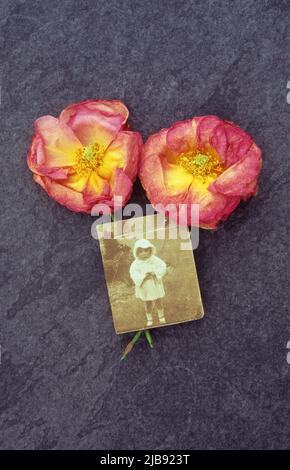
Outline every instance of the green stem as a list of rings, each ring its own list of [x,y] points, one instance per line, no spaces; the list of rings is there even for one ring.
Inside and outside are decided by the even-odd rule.
[[[125,349],[123,354],[121,358],[123,361],[132,350],[135,345],[139,340],[143,333],[144,333],[147,341],[151,349],[152,347],[153,349],[153,342],[152,338],[151,333],[149,330],[146,330],[142,331],[137,331],[132,339],[128,344]]]
[[[152,347],[153,349],[153,341],[150,330],[145,330],[145,335],[151,349]]]
[[[121,360],[124,360],[131,351],[136,343],[138,342],[140,338],[143,333],[143,331],[139,331],[137,332],[136,332],[133,338],[128,344],[126,347],[124,352],[121,358]]]
[[[134,345],[138,342],[143,332],[142,331],[138,331],[138,333],[137,331],[134,337],[133,336],[132,342]]]

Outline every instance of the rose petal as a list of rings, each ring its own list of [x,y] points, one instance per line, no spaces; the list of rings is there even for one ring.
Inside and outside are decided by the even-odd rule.
[[[224,124],[224,128],[226,135],[227,142],[226,161],[226,166],[227,168],[241,160],[248,151],[253,143],[253,140],[249,134],[248,134],[236,125],[226,120]]]
[[[69,168],[48,167],[43,164],[38,164],[37,161],[44,161],[45,159],[43,145],[43,143],[40,136],[34,136],[28,155],[27,159],[27,163],[31,171],[40,175],[47,176],[53,179],[66,179],[69,171]]]
[[[130,197],[132,192],[133,186],[131,179],[120,169],[117,169],[112,184],[112,193],[118,198],[122,198],[122,207],[126,204]]]
[[[228,197],[224,195],[212,193],[207,187],[207,184],[202,182],[199,178],[194,178],[186,196],[182,202],[183,205],[187,205],[187,225],[196,225],[196,216],[194,212],[192,214],[192,205],[199,204],[199,221],[198,225],[202,228],[212,229],[215,228],[220,220],[225,220],[231,212],[238,204],[240,201],[240,197]],[[177,222],[182,225],[184,225],[184,219],[178,219]],[[193,214],[194,220],[190,220]]]
[[[165,178],[164,169],[167,161],[163,158],[163,165],[158,155],[152,155],[145,160],[140,163],[142,163],[139,174],[140,179],[143,186],[149,199],[153,206],[159,203],[167,205],[166,204],[171,201],[173,203],[182,203],[186,196],[185,192],[180,192],[169,195],[168,190],[165,183]],[[166,182],[170,184],[169,180]],[[186,187],[186,183],[184,186]]]
[[[161,160],[163,168],[163,176],[164,182],[168,195],[176,195],[181,193],[186,193],[188,190],[193,180],[193,176],[190,173],[180,166],[175,165],[171,164],[164,159]]]
[[[117,211],[126,204],[131,195],[133,186],[131,179],[120,169],[116,169],[113,177],[110,182],[111,186],[111,190],[108,196],[103,198],[99,201],[93,206],[91,211],[91,215],[99,215],[100,211],[103,213],[107,214],[113,211]],[[106,206],[111,209],[108,211],[105,210]]]
[[[103,198],[107,198],[110,193],[110,187],[108,183],[107,183],[94,172],[90,173],[86,186],[83,192],[84,197],[84,201],[91,205],[96,203],[96,202],[101,200]]]
[[[154,154],[158,154],[161,157],[166,157],[168,161],[174,163],[176,160],[177,153],[171,150],[172,149],[168,146],[167,139],[168,129],[161,129],[160,131],[154,134],[150,135],[145,144],[143,154],[143,159],[149,157]]]
[[[70,105],[63,110],[60,116],[60,120],[69,125],[71,118],[75,115],[79,108],[86,107],[88,110],[101,112],[109,117],[117,114],[122,117],[122,124],[125,124],[127,121],[129,116],[129,112],[126,106],[121,101],[117,100],[87,100]]]
[[[73,190],[57,182],[50,179],[50,178],[34,174],[34,180],[47,192],[49,196],[56,200],[60,204],[65,206],[69,209],[75,212],[84,212],[89,213],[91,206],[84,202],[83,194]]]
[[[76,173],[75,173],[68,175],[68,176],[64,181],[63,179],[61,183],[71,189],[78,192],[83,192],[84,188],[86,187],[89,176],[87,175],[81,176]]]
[[[239,203],[240,201],[240,197],[235,197],[229,198],[223,195],[219,194],[215,194],[208,190],[203,193],[203,194],[195,192],[195,188],[192,187],[192,194],[191,203],[199,204],[199,223],[200,227],[205,228],[216,228],[220,220],[225,220]]]
[[[161,199],[167,196],[167,192],[165,187],[164,180],[163,168],[160,160],[159,155],[152,154],[142,161],[139,173],[139,177],[144,188],[150,201],[153,205],[156,201],[157,203],[156,199]]]
[[[138,170],[139,162],[139,158],[142,148],[142,140],[139,133],[131,132],[121,131],[116,138],[111,144],[105,153],[102,164],[99,169],[98,172],[101,177],[109,180],[116,168],[123,168],[123,171],[133,180],[135,180]]]
[[[211,140],[217,127],[221,125],[222,121],[218,117],[213,115],[203,117],[199,118],[197,128],[197,144],[199,151],[205,150],[209,147],[211,147]]]
[[[219,193],[230,196],[239,196],[245,198],[251,196],[256,188],[257,179],[261,170],[262,164],[261,155],[261,151],[254,143],[251,148],[243,159],[233,165],[216,179],[217,180],[210,185],[210,190],[216,193]]]
[[[44,116],[36,120],[35,125],[35,131],[42,141],[42,146],[38,143],[36,159],[36,164],[50,168],[55,167],[64,167],[73,165],[75,162],[75,156],[76,152],[81,146],[80,142],[71,130],[65,125],[59,122],[59,120],[51,116]]]
[[[98,143],[105,151],[116,136],[118,132],[124,125],[128,117],[128,109],[120,102],[114,100],[114,105],[107,101],[97,101],[87,101],[71,105],[62,112],[60,116],[60,121],[68,125],[79,139],[84,147],[96,143]]]
[[[196,130],[197,126],[194,119],[191,119],[179,122],[178,122],[169,128],[167,135],[167,143],[172,152],[179,154],[188,152],[196,149]]]
[[[227,138],[223,122],[215,127],[214,128],[213,133],[211,137],[209,139],[209,143],[205,145],[205,148],[208,148],[208,152],[213,155],[215,154],[220,160],[222,165],[226,166],[227,160],[227,153],[228,145]]]

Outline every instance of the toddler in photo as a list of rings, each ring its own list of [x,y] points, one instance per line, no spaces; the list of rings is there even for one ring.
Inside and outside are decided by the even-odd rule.
[[[133,253],[135,259],[130,267],[130,275],[135,285],[135,289],[136,297],[142,300],[144,303],[147,321],[147,327],[153,326],[153,309],[155,304],[157,308],[158,318],[160,324],[165,324],[166,320],[164,315],[163,300],[165,293],[162,279],[166,272],[166,266],[165,262],[155,255],[156,249],[154,245],[149,241],[145,239],[140,239],[135,242]]]

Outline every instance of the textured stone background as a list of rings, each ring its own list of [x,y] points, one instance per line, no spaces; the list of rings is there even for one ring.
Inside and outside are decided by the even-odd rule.
[[[290,5],[287,0],[265,1],[115,0],[109,1],[1,0],[0,15],[1,131],[1,345],[0,448],[5,449],[133,449],[290,448],[289,405],[290,366],[286,360],[286,346],[290,336],[287,284],[287,213],[289,194],[289,148],[290,106],[286,102],[287,82],[290,78],[289,35]],[[98,97],[123,99],[131,110],[131,124],[145,136],[175,121],[195,115],[213,113],[236,122],[252,134],[264,151],[265,162],[258,197],[243,206],[216,232],[201,231],[200,245],[195,254],[206,313],[204,320],[154,331],[155,347],[151,352],[143,340],[128,361],[120,363],[119,357],[129,337],[114,334],[98,244],[90,237],[91,217],[71,213],[53,201],[34,183],[26,166],[26,155],[32,135],[34,119],[43,114],[57,115],[69,102]],[[137,183],[132,200],[144,203],[146,199]]]

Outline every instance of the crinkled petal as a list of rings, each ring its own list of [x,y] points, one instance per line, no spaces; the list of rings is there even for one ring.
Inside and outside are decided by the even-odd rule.
[[[185,220],[188,225],[196,222],[191,220],[191,204],[199,204],[200,216],[199,225],[204,228],[212,229],[216,227],[219,221],[225,219],[239,202],[240,198],[229,198],[223,195],[211,193],[208,189],[208,183],[197,177],[193,177],[185,170],[162,160],[162,164],[158,156],[150,155],[152,156],[142,163],[140,175],[141,182],[146,189],[147,196],[154,207],[163,212],[172,205],[175,205],[175,213],[173,209],[168,211],[168,215],[179,224],[184,225]],[[187,204],[187,220],[185,219],[184,208]]]
[[[105,151],[118,133],[124,126],[128,117],[128,110],[121,102],[117,101],[110,102],[110,101],[91,100],[74,104],[66,108],[60,115],[60,121],[64,123],[70,127],[81,142],[83,146],[88,146],[97,142],[101,147]]]
[[[91,206],[84,201],[83,194],[67,187],[47,177],[34,174],[33,176],[35,181],[48,193],[48,195],[62,205],[75,212],[83,212],[90,213]]]
[[[243,159],[233,165],[218,177],[215,182],[212,183],[210,187],[211,191],[229,196],[239,196],[245,199],[256,193],[257,180],[262,167],[261,150],[254,143],[251,148]]]
[[[81,147],[81,143],[69,127],[62,123],[58,119],[51,116],[44,116],[36,120],[35,125],[35,132],[38,137],[35,156],[34,157],[34,165],[48,168],[67,167],[72,165],[75,163],[77,150]]]
[[[118,100],[87,100],[70,105],[63,110],[59,118],[67,123],[73,115],[77,112],[77,108],[84,106],[89,110],[95,111],[99,111],[108,116],[119,114],[122,118],[122,124],[125,124],[127,122],[129,115],[128,109],[125,104]]]
[[[69,168],[48,167],[43,164],[38,164],[37,161],[41,161],[46,160],[40,156],[44,152],[43,147],[43,143],[40,136],[34,136],[30,149],[28,154],[27,161],[28,166],[32,172],[40,175],[47,176],[53,179],[66,179],[69,172]]]
[[[121,168],[133,182],[135,179],[138,171],[139,163],[139,159],[142,149],[142,140],[140,134],[138,133],[127,131],[121,131],[108,148],[104,156],[102,164],[99,169],[98,172],[101,177],[106,179],[110,179],[116,168]]]
[[[197,125],[195,119],[191,119],[179,122],[178,122],[169,128],[167,135],[167,143],[171,151],[178,154],[194,151],[196,148],[196,137]]]
[[[204,149],[210,154],[215,156],[219,158],[222,165],[226,167],[227,161],[227,153],[228,145],[227,138],[223,123],[221,123],[214,127],[212,136],[209,138],[209,142],[204,145]]]
[[[110,182],[111,187],[111,191],[106,197],[106,195],[93,206],[91,211],[91,215],[99,215],[100,211],[100,203],[101,205],[101,212],[103,212],[107,205],[108,209],[104,211],[107,214],[113,211],[117,211],[126,204],[131,195],[133,186],[131,179],[124,173],[122,169],[117,168]]]
[[[147,158],[142,160],[140,169],[139,173],[139,177],[144,188],[146,192],[148,198],[152,204],[156,203],[158,199],[160,200],[167,196],[167,191],[164,182],[164,177],[163,168],[160,159],[159,155],[151,154]]]
[[[174,162],[176,159],[177,153],[171,149],[168,145],[167,140],[168,129],[161,129],[160,131],[149,136],[145,144],[143,153],[142,158],[145,159],[149,157],[154,154],[158,154],[161,157],[166,157],[169,162]]]
[[[226,197],[225,195],[213,193],[207,189],[200,190],[200,187],[192,185],[190,192],[190,202],[193,204],[199,204],[199,223],[200,227],[205,228],[216,228],[220,220],[225,220],[239,203],[241,198],[237,197]]]
[[[253,144],[253,140],[249,134],[236,125],[228,121],[224,121],[224,129],[226,136],[227,141],[226,160],[226,168],[228,168],[242,159],[248,151]]]
[[[147,159],[142,161],[140,170],[139,175],[142,185],[146,192],[148,198],[153,205],[153,206],[159,203],[162,204],[166,204],[170,202],[178,204],[183,202],[187,194],[183,191],[176,192],[176,187],[170,195],[167,188],[165,181],[165,174],[164,170],[166,163],[165,158],[162,164],[160,159],[158,155],[151,155]],[[170,177],[167,177],[167,184],[171,185],[170,184]],[[188,181],[183,186],[188,189],[187,185]],[[178,168],[175,165],[174,168]]]
[[[88,175],[84,175],[82,176],[76,173],[72,173],[74,174],[69,174],[67,178],[64,180],[62,180],[62,184],[75,191],[79,192],[83,192],[87,184],[87,182],[89,177]]]
[[[168,163],[166,159],[162,159],[163,173],[164,182],[168,195],[176,195],[182,193],[186,193],[188,190],[193,180],[193,176],[190,173],[180,166]]]
[[[94,204],[101,199],[109,196],[110,192],[110,188],[109,184],[102,179],[96,172],[91,172],[87,181],[86,187],[83,192],[84,196],[84,200],[91,205]]]
[[[201,151],[209,146],[211,146],[211,140],[214,134],[215,129],[223,122],[218,117],[213,115],[203,117],[199,118],[197,128],[197,141],[198,149]]]
[[[123,207],[126,204],[130,197],[132,193],[133,185],[132,181],[121,169],[117,169],[114,176],[112,183],[112,192],[114,196],[123,198],[122,199],[122,203]]]

